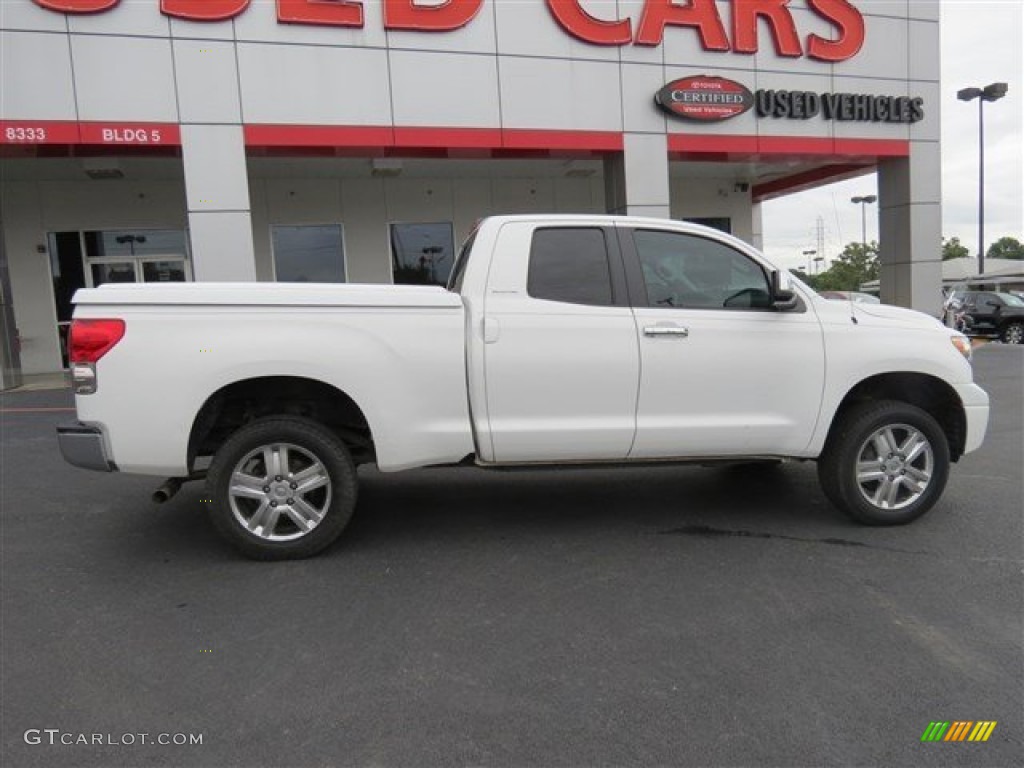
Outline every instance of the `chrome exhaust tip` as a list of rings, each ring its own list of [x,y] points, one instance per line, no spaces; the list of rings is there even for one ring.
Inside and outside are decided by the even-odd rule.
[[[161,504],[171,499],[180,490],[183,480],[180,478],[169,478],[153,492],[151,499],[154,504]]]

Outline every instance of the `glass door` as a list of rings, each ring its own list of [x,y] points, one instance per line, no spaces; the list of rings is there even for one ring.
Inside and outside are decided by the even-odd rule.
[[[142,282],[150,283],[159,282],[186,282],[192,280],[187,260],[183,257],[169,256],[161,257],[150,257],[138,259],[138,264],[141,268],[141,276]]]
[[[170,282],[184,282],[192,280],[187,260],[183,257],[169,255],[141,257],[89,259],[89,270],[87,274],[88,287],[97,287],[106,283],[124,283],[143,282],[147,283]]]
[[[89,259],[89,269],[86,273],[87,287],[97,287],[106,283],[127,283],[138,282],[138,271],[135,259],[118,259]]]

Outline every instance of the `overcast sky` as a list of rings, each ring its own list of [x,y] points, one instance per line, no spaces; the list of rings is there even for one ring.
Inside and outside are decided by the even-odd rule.
[[[941,22],[942,165],[943,237],[957,236],[976,256],[978,235],[978,138],[977,101],[966,103],[958,101],[955,93],[962,88],[1000,81],[1009,83],[1009,93],[1003,100],[985,105],[986,196],[985,215],[986,247],[1005,234],[1024,241],[1024,160],[1021,155],[1024,132],[1024,0],[943,0]],[[845,243],[861,240],[860,206],[850,203],[850,197],[877,194],[877,177],[873,174],[764,203],[765,250],[772,258],[791,267],[807,263],[800,252],[815,248],[815,220],[820,215],[825,222],[825,252],[830,260],[836,257]],[[867,239],[878,239],[877,205],[868,206]]]

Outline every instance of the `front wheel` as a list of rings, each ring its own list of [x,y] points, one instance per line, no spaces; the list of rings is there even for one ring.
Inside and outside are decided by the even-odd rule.
[[[819,481],[829,500],[855,521],[869,525],[895,525],[908,523],[926,513],[942,494],[948,477],[950,460],[948,444],[943,430],[931,415],[917,407],[897,401],[877,401],[850,407],[835,427],[818,462]]]
[[[310,556],[326,548],[340,535],[352,516],[357,494],[357,476],[350,454],[342,441],[316,421],[292,416],[276,416],[256,420],[238,430],[218,450],[210,466],[207,481],[211,520],[218,533],[230,544],[247,557],[263,560],[297,559]]]
[[[1007,324],[1003,329],[1001,335],[1003,343],[1010,344],[1020,344],[1024,343],[1024,322],[1017,321]]]

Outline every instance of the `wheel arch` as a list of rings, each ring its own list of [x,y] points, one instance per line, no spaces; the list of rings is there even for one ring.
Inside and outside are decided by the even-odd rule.
[[[854,405],[866,402],[882,400],[894,400],[907,403],[922,409],[936,419],[947,438],[951,461],[957,461],[964,452],[966,437],[966,415],[962,401],[953,387],[939,377],[919,372],[887,372],[870,376],[860,381],[849,390],[840,402],[833,416],[826,440],[826,446],[832,438],[845,413]]]
[[[241,427],[258,418],[275,415],[294,415],[312,419],[329,429],[345,443],[357,464],[375,461],[375,455],[372,431],[364,411],[350,395],[334,386],[317,379],[298,376],[266,375],[240,379],[222,386],[207,398],[194,417],[188,438],[188,465],[191,471],[199,457],[212,455],[227,438]]]

